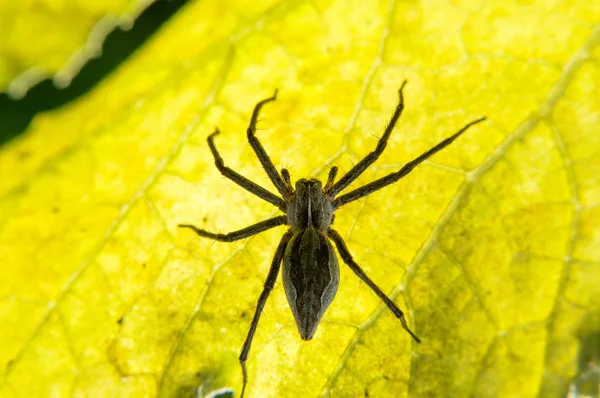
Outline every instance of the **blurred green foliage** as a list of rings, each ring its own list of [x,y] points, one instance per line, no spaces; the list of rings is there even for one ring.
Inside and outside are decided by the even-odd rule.
[[[74,100],[91,89],[107,75],[113,71],[166,22],[179,8],[185,4],[187,0],[159,0],[153,4],[140,15],[131,29],[126,31],[117,28],[108,35],[104,44],[102,54],[99,58],[90,60],[73,80],[69,86],[63,89],[56,88],[51,79],[46,79],[30,89],[22,99],[13,99],[6,93],[0,93],[0,146],[25,131],[37,113],[57,108]]]

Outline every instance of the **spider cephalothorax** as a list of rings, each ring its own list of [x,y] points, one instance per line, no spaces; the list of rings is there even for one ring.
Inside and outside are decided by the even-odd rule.
[[[223,175],[255,195],[279,208],[284,214],[227,234],[212,233],[188,224],[178,226],[192,229],[200,236],[223,242],[230,242],[248,237],[280,225],[289,225],[278,245],[245,342],[239,358],[243,374],[242,397],[247,383],[246,362],[254,334],[262,311],[283,263],[282,279],[287,298],[302,339],[311,340],[324,313],[333,300],[339,284],[339,265],[331,240],[335,244],[340,256],[356,275],[370,287],[400,321],[403,327],[416,342],[421,341],[408,327],[402,311],[397,306],[363,271],[354,260],[340,234],[331,227],[336,209],[346,204],[366,196],[401,179],[422,162],[450,144],[471,126],[486,119],[481,118],[469,123],[453,135],[447,138],[396,171],[338,197],[337,194],[346,188],[368,168],[381,154],[385,148],[389,137],[404,107],[403,94],[404,82],[399,91],[399,102],[391,119],[375,150],[370,153],[336,181],[337,167],[331,167],[325,188],[317,179],[299,179],[293,189],[288,170],[282,169],[280,174],[255,135],[258,115],[263,105],[276,99],[277,89],[272,97],[262,100],[255,106],[247,132],[247,138],[271,181],[282,197],[276,195],[229,168],[225,166],[214,144],[214,137],[219,134],[218,129],[208,137],[208,143],[218,169]]]

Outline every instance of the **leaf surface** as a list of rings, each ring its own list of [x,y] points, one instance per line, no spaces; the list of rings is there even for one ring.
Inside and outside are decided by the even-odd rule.
[[[22,97],[31,86],[46,78],[51,77],[57,85],[63,87],[69,85],[72,79],[89,59],[99,55],[105,37],[117,26],[124,28],[130,26],[138,15],[155,0],[122,0],[75,2],[55,0],[9,0],[0,2],[0,79],[0,91],[6,91],[14,97]]]
[[[248,396],[563,397],[576,374],[580,342],[600,327],[600,137],[597,133],[600,80],[600,8],[592,2],[573,5],[568,2],[403,2],[389,1],[348,3],[343,1],[289,2],[261,1],[226,3],[214,0],[190,3],[124,66],[84,98],[64,108],[38,117],[25,135],[0,149],[0,256],[3,270],[0,286],[0,397],[61,396],[191,396],[221,388],[241,389],[241,373],[237,360],[283,226],[237,243],[216,243],[176,227],[187,222],[212,231],[229,232],[278,214],[277,210],[220,176],[204,140],[217,125],[222,133],[215,142],[228,166],[275,192],[244,137],[253,104],[280,88],[278,100],[263,109],[258,134],[277,167],[288,167],[294,180],[311,175],[325,180],[329,166],[338,165],[342,174],[374,148],[397,102],[397,89],[406,78],[406,108],[381,158],[351,186],[358,186],[395,170],[482,114],[489,118],[396,184],[336,211],[335,226],[366,273],[406,311],[408,322],[423,342],[417,346],[376,296],[342,263],[340,289],[313,340],[304,343],[299,336],[279,280],[266,305],[250,352]]]

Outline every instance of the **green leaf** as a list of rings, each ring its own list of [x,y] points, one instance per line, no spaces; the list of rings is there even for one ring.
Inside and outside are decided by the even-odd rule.
[[[562,397],[577,374],[581,343],[600,328],[600,188],[599,83],[600,5],[563,2],[361,2],[327,1],[307,2],[261,1],[226,3],[214,0],[190,3],[124,66],[76,103],[37,118],[26,134],[0,149],[0,324],[0,397],[35,396],[190,396],[224,388],[241,389],[241,371],[237,362],[282,227],[233,244],[217,243],[177,228],[178,222],[226,233],[277,214],[277,210],[219,175],[205,141],[216,125],[222,130],[216,142],[227,166],[274,191],[244,137],[253,104],[280,88],[278,100],[264,108],[258,135],[277,166],[290,168],[293,180],[311,175],[324,179],[330,166],[338,165],[342,174],[374,148],[396,104],[399,85],[407,78],[406,107],[382,157],[353,186],[358,186],[394,171],[480,115],[489,118],[396,184],[336,211],[335,225],[364,271],[405,310],[409,324],[424,342],[416,345],[371,290],[342,264],[340,290],[312,341],[300,340],[280,282],[267,302],[250,352],[248,396],[503,397]]]

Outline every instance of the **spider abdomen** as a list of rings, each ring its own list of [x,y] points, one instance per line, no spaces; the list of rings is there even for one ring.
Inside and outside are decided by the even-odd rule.
[[[282,275],[286,295],[302,339],[311,340],[324,313],[333,300],[339,284],[339,267],[337,258],[332,245],[324,233],[311,226],[294,234],[288,244],[284,255]]]

